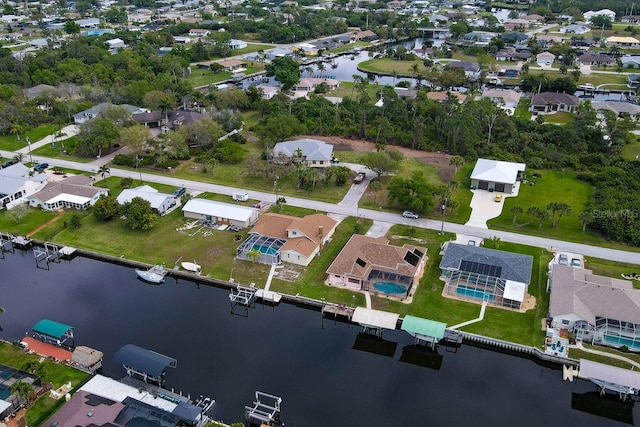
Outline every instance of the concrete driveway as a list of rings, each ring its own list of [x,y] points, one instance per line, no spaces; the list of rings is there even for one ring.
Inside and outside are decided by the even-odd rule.
[[[486,190],[471,190],[474,194],[471,203],[472,212],[469,221],[464,225],[488,229],[487,221],[500,215],[504,206],[504,202],[507,197],[515,197],[518,195],[520,182],[517,182],[513,193],[509,194],[497,192],[490,192]],[[500,202],[495,202],[495,197],[500,194],[503,196]]]

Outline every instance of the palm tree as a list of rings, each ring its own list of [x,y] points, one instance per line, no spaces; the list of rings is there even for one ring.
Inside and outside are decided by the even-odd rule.
[[[17,140],[20,141],[20,134],[23,130],[23,126],[22,125],[18,123],[15,123],[11,125],[10,129],[10,133],[16,135]]]
[[[556,212],[558,212],[561,208],[561,203],[555,202],[550,202],[546,207],[547,210],[551,211],[552,224],[552,228],[556,228],[555,216],[556,218]]]
[[[27,383],[22,381],[18,381],[12,385],[11,390],[11,394],[16,394],[19,400],[26,401],[27,406],[31,402],[31,395],[33,391],[32,386]]]
[[[458,168],[464,164],[464,158],[460,156],[453,156],[450,160],[450,165],[452,165],[456,168],[455,169],[454,175],[457,175],[458,169]]]
[[[498,249],[500,245],[501,241],[500,237],[494,236],[488,239],[487,239],[490,246],[494,249]]]
[[[22,153],[16,153],[13,158],[13,161],[17,163],[19,163],[23,162],[24,158],[24,154]]]
[[[585,210],[579,214],[578,218],[582,223],[583,225],[582,230],[583,234],[586,230],[587,225],[591,224],[595,219],[595,216],[592,210]]]
[[[563,215],[569,216],[572,212],[571,206],[565,203],[561,203],[560,206],[558,219],[556,224],[556,228],[558,226],[561,219]]]
[[[100,174],[103,179],[104,179],[106,175],[110,175],[110,168],[106,165],[102,165],[98,170],[98,174]]]
[[[419,73],[420,69],[418,63],[414,63],[410,68],[415,78],[415,76]]]
[[[538,227],[540,230],[542,227],[542,225],[545,220],[549,219],[551,215],[550,215],[548,211],[541,209],[539,209],[537,213],[537,216],[540,220]]]
[[[510,212],[514,214],[513,220],[512,221],[512,225],[516,223],[517,219],[517,216],[523,212],[523,211],[522,207],[516,205],[510,208]]]
[[[324,63],[322,62],[321,62],[317,64],[317,69],[319,70],[321,77],[322,77],[326,68]]]
[[[251,259],[253,265],[256,261],[256,260],[260,259],[262,254],[258,249],[252,249],[246,253],[247,257]]]
[[[168,112],[171,108],[171,106],[170,101],[166,98],[162,98],[159,102],[158,106],[162,113],[165,117],[165,120],[168,120]]]

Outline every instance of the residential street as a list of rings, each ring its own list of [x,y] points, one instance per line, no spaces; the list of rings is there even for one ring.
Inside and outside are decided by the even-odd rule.
[[[445,232],[457,233],[484,238],[498,237],[503,241],[562,251],[582,254],[586,257],[594,257],[627,263],[640,264],[640,253],[605,248],[594,246],[514,233],[445,222],[444,227]],[[399,214],[358,208],[356,202],[345,204],[341,203],[335,204],[293,197],[285,196],[288,205],[296,206],[344,215],[357,216],[383,222],[392,223],[413,224],[417,227],[440,231],[443,223],[437,220],[423,219],[406,219]],[[154,182],[168,185],[185,187],[189,190],[212,192],[231,196],[233,192],[247,191],[250,198],[267,201],[275,202],[275,194],[218,185],[165,176],[142,173],[142,180],[146,182]],[[51,167],[56,166],[96,173],[100,164],[111,158],[111,156],[96,160],[97,164],[89,163],[88,164],[36,156],[38,162],[47,162]],[[140,176],[139,172],[123,170],[111,167],[110,172],[111,176],[128,177],[138,180]],[[0,150],[2,157],[12,158],[15,153]],[[364,188],[366,183],[358,184]]]

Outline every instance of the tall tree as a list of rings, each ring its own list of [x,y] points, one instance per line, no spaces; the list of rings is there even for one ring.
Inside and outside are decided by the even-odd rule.
[[[522,207],[516,205],[512,207],[511,206],[510,211],[513,215],[514,214],[512,222],[512,224],[515,224],[517,220],[517,216],[523,212],[523,211]]]
[[[591,224],[594,221],[595,217],[593,211],[589,210],[585,210],[579,214],[578,218],[582,223],[582,232],[584,233],[586,230],[587,225]]]
[[[397,171],[399,166],[399,162],[393,160],[389,154],[385,151],[380,151],[376,152],[369,152],[364,155],[361,159],[361,163],[368,167],[371,170],[379,177],[384,174],[391,173]]]
[[[265,67],[268,76],[275,76],[275,79],[282,85],[282,89],[286,91],[292,88],[295,84],[299,82],[301,73],[299,64],[293,59],[288,56],[275,58],[269,65],[268,63]]]

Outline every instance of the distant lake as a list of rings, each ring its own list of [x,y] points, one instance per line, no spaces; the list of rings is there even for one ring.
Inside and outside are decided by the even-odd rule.
[[[124,370],[110,360],[121,346],[131,343],[177,358],[178,367],[167,371],[167,387],[217,399],[212,415],[227,422],[242,421],[244,406],[252,402],[255,389],[283,397],[282,420],[288,427],[367,426],[615,426],[623,423],[585,412],[602,412],[609,417],[622,414],[638,419],[637,407],[623,406],[616,397],[610,401],[590,396],[597,388],[589,382],[563,383],[560,370],[543,366],[526,359],[465,345],[454,353],[441,346],[437,354],[409,351],[414,340],[403,331],[385,331],[382,342],[360,334],[359,326],[321,319],[320,312],[285,304],[274,307],[258,305],[254,308],[232,314],[227,290],[170,279],[160,286],[149,285],[137,280],[133,269],[83,258],[51,265],[50,270],[36,269],[33,254],[16,252],[0,260],[0,305],[7,310],[0,318],[4,330],[2,338],[12,340],[20,339],[40,319],[47,318],[74,326],[77,344],[90,346],[105,352],[105,372],[117,378],[124,376]]]

